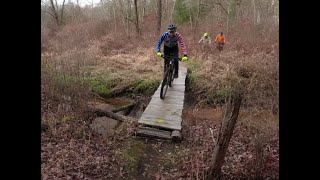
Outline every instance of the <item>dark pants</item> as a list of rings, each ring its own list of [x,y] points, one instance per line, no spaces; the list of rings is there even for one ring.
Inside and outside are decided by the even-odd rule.
[[[222,43],[218,42],[217,45],[217,49],[221,51],[223,50],[224,43]]]
[[[179,56],[179,51],[177,51],[169,53],[165,51],[164,52],[164,56],[172,56],[178,58]],[[179,61],[176,59],[174,60],[175,72],[173,73],[178,74],[179,66]],[[164,61],[164,65],[165,69],[164,67],[164,72],[166,71],[166,67],[169,65],[169,61],[171,60],[167,59],[166,57]]]

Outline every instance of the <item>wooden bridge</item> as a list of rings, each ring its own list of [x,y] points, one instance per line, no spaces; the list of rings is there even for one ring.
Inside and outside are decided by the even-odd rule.
[[[179,65],[179,77],[176,79],[174,79],[172,86],[168,88],[165,98],[163,99],[160,98],[160,93],[161,83],[157,90],[152,97],[152,98],[147,107],[138,121],[138,123],[142,125],[137,131],[137,135],[144,136],[154,137],[164,139],[181,140],[181,127],[182,119],[181,117],[184,103],[185,81],[187,73],[187,69],[182,62]]]

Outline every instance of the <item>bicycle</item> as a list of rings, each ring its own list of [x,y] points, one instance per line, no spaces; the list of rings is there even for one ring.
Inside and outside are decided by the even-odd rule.
[[[161,55],[162,58],[168,58],[169,60],[169,62],[165,68],[165,72],[163,78],[161,86],[160,94],[160,98],[163,99],[164,99],[169,85],[170,88],[174,79],[174,74],[175,70],[174,61],[177,60],[181,61],[182,58],[170,56],[167,56]]]
[[[218,43],[217,45],[217,49],[219,50],[220,53],[223,49],[223,47],[224,43]]]

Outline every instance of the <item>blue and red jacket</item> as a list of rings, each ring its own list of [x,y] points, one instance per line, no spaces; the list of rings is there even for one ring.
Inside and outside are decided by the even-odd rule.
[[[170,37],[168,32],[164,32],[161,36],[157,44],[157,52],[160,52],[160,48],[162,43],[164,42],[164,53],[168,52],[172,52],[180,50],[178,48],[178,42],[180,43],[182,50],[183,55],[187,55],[187,51],[186,44],[184,42],[182,37],[180,33],[176,32],[175,31],[175,35],[172,37]]]

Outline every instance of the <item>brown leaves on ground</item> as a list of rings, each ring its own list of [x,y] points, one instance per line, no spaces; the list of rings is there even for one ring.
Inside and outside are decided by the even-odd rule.
[[[119,176],[124,176],[119,162],[121,154],[119,148],[124,139],[130,136],[135,128],[136,124],[132,122],[127,124],[121,129],[115,132],[115,134],[107,139],[105,139],[101,136],[93,134],[89,128],[85,129],[88,134],[81,138],[76,138],[76,136],[71,137],[64,136],[61,134],[52,135],[49,131],[42,133],[41,148],[41,175],[43,180],[48,179],[56,179],[54,178],[63,179],[114,179]],[[58,131],[70,125],[66,123],[56,128]]]
[[[261,171],[260,177],[263,179],[279,179],[279,139],[277,130],[268,134],[253,127],[249,127],[241,123],[239,123],[235,128],[230,142],[222,169],[222,179],[257,178],[257,171]],[[180,172],[184,172],[183,179],[205,179],[208,170],[210,166],[212,156],[214,147],[213,138],[217,138],[219,129],[219,125],[212,124],[211,120],[206,120],[190,127],[183,127],[184,131],[183,132],[185,139],[183,143],[183,149],[188,152],[181,166]],[[257,154],[257,148],[262,148],[262,153]],[[257,141],[260,141],[260,147],[257,147]],[[262,164],[257,164],[258,160],[262,161]]]

